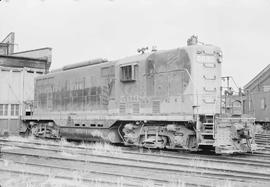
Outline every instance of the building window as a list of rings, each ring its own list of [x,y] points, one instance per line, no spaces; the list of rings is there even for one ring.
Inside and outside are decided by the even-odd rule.
[[[135,65],[125,65],[127,66],[122,66],[121,69],[121,81],[135,81],[136,77],[135,79]]]
[[[0,116],[7,116],[8,114],[8,104],[0,104]]]
[[[11,116],[19,116],[19,104],[11,104]]]

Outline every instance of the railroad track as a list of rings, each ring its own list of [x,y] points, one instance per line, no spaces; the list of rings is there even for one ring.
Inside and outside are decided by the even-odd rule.
[[[48,155],[48,153],[42,154],[34,154],[32,149],[31,153],[27,152],[25,147],[23,152],[6,151],[7,145],[2,150],[3,158],[0,162],[5,162],[7,157],[11,163],[15,163],[13,168],[9,168],[9,163],[8,168],[4,168],[0,169],[0,172],[20,173],[24,175],[28,174],[36,176],[43,176],[48,177],[52,175],[51,172],[56,178],[71,179],[71,180],[75,178],[71,177],[66,177],[71,175],[66,172],[70,170],[73,174],[74,171],[80,172],[84,174],[84,176],[80,176],[80,181],[92,182],[97,180],[93,180],[93,174],[107,176],[107,181],[97,177],[98,181],[102,181],[102,187],[103,183],[116,184],[122,186],[177,186],[185,184],[187,186],[201,186],[201,182],[205,181],[203,186],[209,186],[206,180],[201,178],[199,184],[195,181],[191,182],[184,182],[180,179],[172,181],[168,179],[171,177],[162,177],[156,174],[139,171],[135,172],[126,173],[127,165],[122,165],[121,163],[115,164],[114,162],[110,163],[102,160],[99,164],[98,161],[92,161],[83,159],[74,158],[76,159],[65,158],[61,155],[56,156]],[[29,171],[24,169],[22,171],[18,170],[19,165],[24,168],[31,166],[32,170]],[[112,165],[122,166],[124,168],[117,168],[110,171]],[[37,173],[32,171],[34,169],[39,170],[44,170],[44,168],[47,168],[47,172],[41,171]],[[100,169],[100,165],[107,165],[106,171]],[[73,165],[69,165],[70,161],[73,161]],[[113,178],[118,177],[115,181],[113,183]],[[57,173],[63,173],[64,170],[65,174],[60,175]],[[76,166],[73,166],[74,162],[76,162]],[[31,160],[31,162],[27,162],[27,160]],[[133,167],[139,167],[135,165]],[[188,179],[185,181],[189,181]]]
[[[120,185],[125,186],[140,186],[145,179],[138,177],[136,178],[140,181],[135,181],[133,176],[131,181],[127,175],[124,181],[120,175],[120,181],[118,178],[114,179],[115,177],[119,177],[119,175],[109,173],[94,171],[83,172],[83,176],[79,174],[79,170],[69,168],[52,166],[42,164],[32,163],[28,163],[17,161],[11,164],[7,164],[7,160],[0,159],[0,164],[8,167],[1,167],[0,170],[1,175],[11,176],[14,177],[14,175],[18,177],[29,178],[37,177],[37,178],[45,180],[44,184],[52,185],[50,179],[56,180],[58,186],[60,181],[65,184],[67,183],[71,186],[101,186],[99,185],[106,186]],[[4,186],[14,186],[22,180],[16,180],[11,183],[12,185],[7,184]],[[25,182],[25,184],[21,184],[17,186],[29,186],[29,182]],[[78,172],[77,176],[74,176],[74,172]],[[100,177],[100,173],[102,176],[106,175],[107,177]],[[18,167],[23,168],[25,169],[18,169]],[[0,179],[0,185],[1,183],[1,177]],[[33,184],[32,180],[30,184]],[[38,183],[37,186],[41,186]],[[5,177],[8,179],[10,178]],[[157,184],[154,185],[158,186]],[[35,186],[37,185],[32,185]]]
[[[175,152],[177,151],[152,150],[149,150],[140,148],[124,147],[118,147],[107,144],[108,148],[102,146],[102,152],[107,151],[107,152],[122,153],[136,156],[138,155],[147,156],[151,156],[157,158],[162,158],[169,159],[167,158],[176,159],[181,159],[194,158],[206,161],[213,161],[221,163],[250,164],[250,165],[254,164],[255,165],[261,163],[262,165],[267,164],[265,160],[270,160],[270,154],[265,153],[241,154],[225,156],[223,155],[203,154],[195,152],[191,153],[186,151]],[[92,145],[86,144],[80,144],[76,145],[71,143],[64,142],[44,141],[24,141],[24,139],[17,140],[13,140],[3,139],[0,138],[0,145],[7,145],[9,142],[11,146],[13,142],[18,144],[15,145],[24,148],[24,145],[19,145],[26,143],[30,145],[45,147],[57,148],[56,151],[70,150],[74,151],[75,150],[79,150],[84,151],[86,150],[91,151],[95,151],[96,155],[98,150],[99,152],[99,148]],[[34,149],[36,147],[31,147]],[[39,149],[39,147],[36,148]]]
[[[117,171],[125,170],[125,168],[132,168],[132,170],[145,171],[141,173],[148,173],[147,177],[157,175],[157,177],[150,179],[154,181],[160,180],[165,173],[170,176],[174,176],[174,182],[181,176],[185,176],[189,175],[211,179],[220,180],[228,180],[242,182],[252,182],[256,181],[262,184],[270,184],[270,173],[268,169],[270,165],[270,160],[257,160],[246,157],[242,158],[236,157],[203,156],[199,156],[192,154],[178,155],[178,156],[161,153],[162,154],[142,153],[131,151],[127,151],[111,152],[114,154],[106,154],[95,151],[94,153],[92,148],[86,147],[81,147],[73,145],[64,145],[60,146],[54,143],[30,142],[10,141],[1,138],[2,154],[6,156],[3,158],[13,158],[13,161],[20,162],[25,165],[25,160],[20,161],[16,158],[26,158],[31,161],[30,165],[35,159],[37,165],[40,161],[40,159],[53,161],[55,163],[47,166],[48,167],[56,167],[58,168],[71,162],[76,163],[76,165],[89,164],[92,166],[109,165],[119,169]],[[72,156],[64,157],[60,153],[70,154]],[[129,177],[123,173],[116,173],[122,176]],[[167,177],[163,177],[163,181],[158,182],[165,182]],[[66,170],[72,166],[68,166],[67,168],[61,168]],[[139,176],[139,171],[134,177]],[[72,168],[78,171],[79,168]],[[167,179],[167,183],[172,182]],[[87,172],[93,172],[88,169]],[[74,159],[74,152],[76,156]]]
[[[258,165],[265,166],[269,165],[270,158],[270,154],[255,153],[251,154],[229,155],[230,156],[212,155],[207,155],[196,153],[181,152],[181,153],[177,152],[167,151],[151,151],[144,149],[128,149],[125,147],[120,147],[122,148],[117,147],[109,146],[110,151],[106,148],[102,147],[102,152],[107,151],[111,153],[113,152],[118,153],[123,153],[130,156],[139,156],[137,155],[156,157],[153,159],[161,158],[168,159],[175,159],[174,161],[176,162],[182,159],[198,159],[202,161],[205,161],[230,164],[244,164],[258,166]],[[69,145],[58,144],[47,142],[25,142],[13,140],[0,139],[0,145],[13,145],[17,143],[16,147],[27,148],[29,147],[25,145],[19,145],[26,143],[29,145],[42,146],[42,149],[46,149],[46,147],[51,147],[51,151],[53,150],[57,152],[66,151],[72,151],[77,150],[77,152],[77,153],[89,155],[90,153],[85,153],[84,150],[91,151],[95,151],[91,154],[98,154],[99,148],[82,145],[77,145],[67,144]],[[33,149],[40,149],[40,147],[30,147]],[[84,151],[82,152],[78,152],[79,151]],[[113,151],[111,148],[113,147]]]

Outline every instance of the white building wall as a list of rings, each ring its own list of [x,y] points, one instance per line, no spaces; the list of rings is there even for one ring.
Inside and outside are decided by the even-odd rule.
[[[9,134],[16,133],[18,132],[19,124],[19,118],[23,114],[25,110],[25,106],[24,101],[29,101],[34,100],[34,78],[42,73],[46,70],[35,69],[31,68],[15,68],[1,67],[0,65],[0,135],[4,134],[5,132],[9,132]],[[18,106],[18,110],[19,108],[18,114],[16,111]],[[7,108],[7,113],[5,112]]]

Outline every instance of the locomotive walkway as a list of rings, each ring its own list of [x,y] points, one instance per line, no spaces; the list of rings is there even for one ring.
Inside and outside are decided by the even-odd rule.
[[[231,181],[240,185],[247,182],[253,186],[268,186],[270,183],[270,159],[269,155],[256,154],[252,155],[224,156],[189,154],[191,153],[161,152],[157,153],[149,152],[145,153],[132,150],[126,150],[118,147],[109,150],[99,149],[89,146],[75,145],[41,141],[18,141],[14,140],[0,139],[0,144],[2,147],[2,156],[0,163],[3,166],[0,173],[12,173],[32,175],[47,177],[52,175],[56,178],[70,180],[75,178],[67,173],[76,172],[81,174],[78,180],[88,183],[94,182],[97,180],[103,181],[102,185],[118,185],[119,181],[125,186],[141,186],[150,182],[152,185],[161,186],[174,184],[176,186],[183,183],[193,185],[204,185],[209,186],[211,180],[211,186],[220,182]]]

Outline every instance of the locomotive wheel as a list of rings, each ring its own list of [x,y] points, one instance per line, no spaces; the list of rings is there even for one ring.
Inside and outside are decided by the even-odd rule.
[[[48,124],[35,124],[37,125],[32,126],[31,130],[31,134],[37,137],[44,138],[56,139],[59,138],[59,134],[57,130],[52,127],[47,125]]]
[[[167,142],[167,138],[163,136],[149,135],[146,139],[144,135],[140,137],[140,139],[139,144],[143,146],[142,147],[148,148],[152,148],[154,149],[158,148],[163,149],[166,147]]]
[[[32,127],[30,131],[31,133],[31,135],[38,137],[39,136],[38,133],[39,135],[38,131],[39,131],[38,125],[36,125]]]

